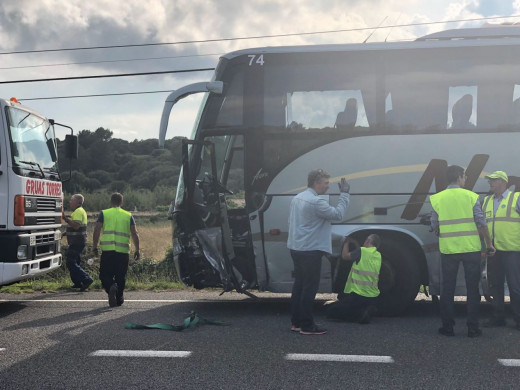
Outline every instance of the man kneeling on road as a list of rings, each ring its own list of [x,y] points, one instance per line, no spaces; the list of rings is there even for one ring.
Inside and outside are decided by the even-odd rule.
[[[375,301],[380,293],[378,286],[379,275],[381,267],[381,255],[378,249],[382,239],[376,234],[372,234],[367,237],[362,247],[356,249],[350,252],[348,245],[350,241],[348,238],[344,243],[341,256],[342,260],[353,261],[352,267],[347,279],[344,292],[338,296],[338,301],[330,305],[327,311],[327,317],[331,319],[336,319],[364,324],[369,323],[372,315],[375,311]]]

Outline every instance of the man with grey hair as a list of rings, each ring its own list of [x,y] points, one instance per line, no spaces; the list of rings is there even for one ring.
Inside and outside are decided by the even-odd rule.
[[[84,202],[84,197],[80,194],[75,194],[71,196],[69,203],[72,213],[70,217],[66,217],[64,213],[62,217],[67,225],[66,232],[67,241],[69,246],[67,252],[66,265],[69,271],[71,279],[73,283],[73,288],[78,288],[83,292],[92,284],[93,280],[81,267],[81,255],[87,242],[87,215],[82,206]]]
[[[291,330],[306,335],[320,335],[326,333],[325,329],[319,328],[315,323],[313,317],[313,308],[315,296],[319,287],[321,268],[321,261],[324,254],[332,252],[331,231],[331,222],[340,222],[345,218],[349,200],[349,192],[350,186],[344,178],[338,183],[340,194],[338,205],[334,207],[330,206],[329,202],[320,196],[326,193],[329,188],[329,180],[330,176],[324,169],[315,169],[308,174],[308,188],[293,198],[290,207],[288,245],[294,265],[294,281],[291,298]]]

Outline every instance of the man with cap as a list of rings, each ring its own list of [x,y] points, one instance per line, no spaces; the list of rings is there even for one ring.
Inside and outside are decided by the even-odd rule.
[[[442,282],[440,298],[440,310],[442,325],[437,331],[443,336],[454,336],[454,296],[459,265],[463,263],[467,293],[467,317],[468,337],[479,337],[482,333],[479,327],[479,307],[481,296],[479,292],[481,252],[482,247],[481,238],[485,240],[488,254],[492,256],[495,250],[492,244],[485,217],[477,194],[464,188],[466,177],[464,168],[454,165],[447,167],[446,177],[449,184],[445,190],[430,196],[431,203],[433,210],[431,216],[431,225],[433,230],[439,234],[439,249],[441,253],[441,260]]]
[[[484,197],[483,210],[487,220],[494,246],[497,250],[495,256],[489,260],[488,265],[490,288],[493,299],[492,303],[493,313],[492,317],[484,326],[506,326],[504,300],[504,283],[506,279],[510,294],[510,304],[513,317],[516,323],[516,329],[520,330],[520,201],[519,192],[513,192],[508,189],[508,175],[502,171],[496,171],[484,177],[489,180],[491,195]]]

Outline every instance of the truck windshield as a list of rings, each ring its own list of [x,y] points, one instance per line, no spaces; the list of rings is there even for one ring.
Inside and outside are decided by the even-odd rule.
[[[17,167],[32,170],[43,171],[49,173],[58,173],[57,161],[53,161],[47,142],[51,138],[53,141],[53,146],[56,150],[54,129],[48,120],[23,110],[11,107],[7,107],[7,114],[12,150],[12,154],[13,164]]]

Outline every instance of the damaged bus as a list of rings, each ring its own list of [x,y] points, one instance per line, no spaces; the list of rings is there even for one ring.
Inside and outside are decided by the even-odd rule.
[[[443,31],[408,42],[256,48],[234,52],[221,57],[212,81],[192,84],[172,92],[165,102],[158,142],[164,143],[172,108],[179,99],[194,93],[205,93],[191,139],[184,142],[182,172],[170,214],[173,224],[173,248],[176,267],[182,283],[197,288],[214,287],[245,292],[255,289],[286,293],[292,291],[293,265],[287,245],[289,205],[293,196],[305,188],[307,172],[320,166],[331,173],[331,184],[345,177],[351,183],[351,200],[346,219],[333,225],[332,243],[334,253],[322,265],[320,292],[337,292],[343,289],[349,268],[338,259],[342,243],[347,236],[360,243],[372,232],[382,236],[382,265],[379,304],[380,313],[391,315],[402,313],[415,298],[421,285],[428,286],[431,294],[439,294],[440,260],[437,238],[428,227],[429,195],[446,188],[445,168],[453,164],[467,167],[466,188],[485,195],[489,188],[484,175],[497,169],[509,173],[510,186],[518,191],[520,171],[516,154],[520,139],[520,28],[513,25]],[[326,197],[331,205],[336,205],[339,194],[333,185]],[[456,293],[466,294],[461,270]]]

